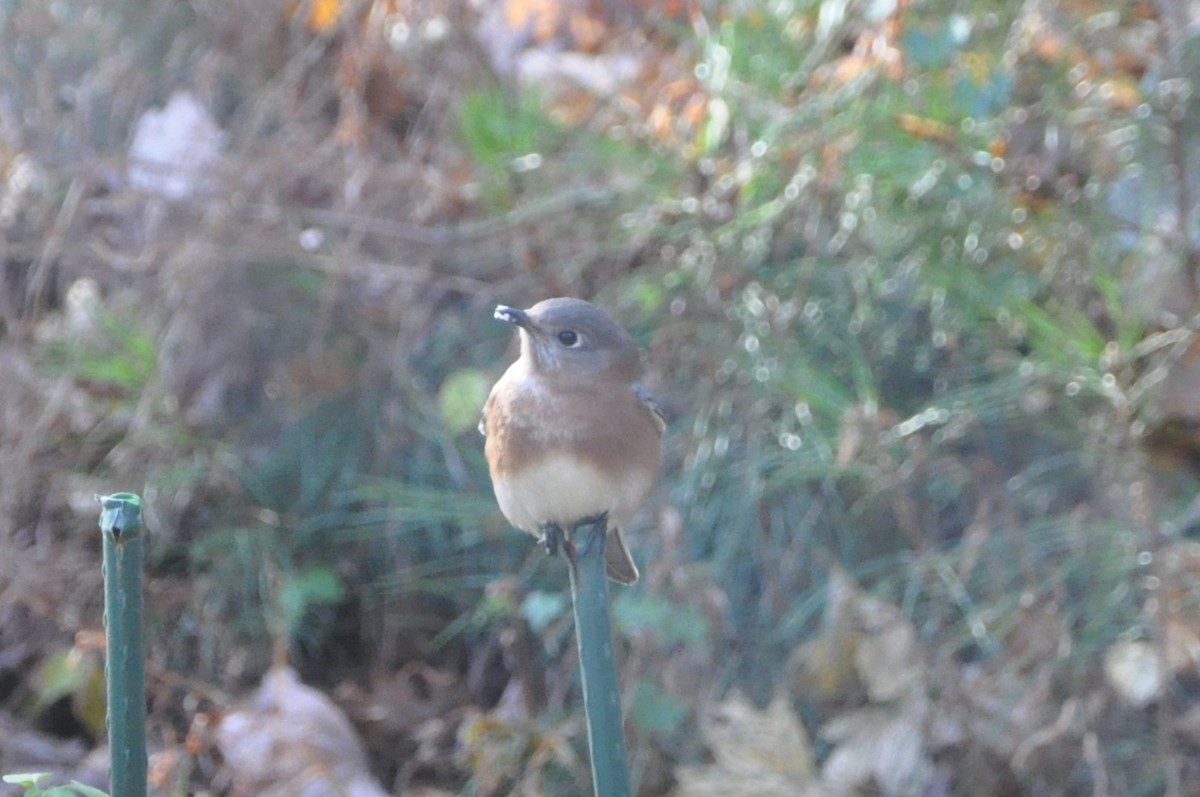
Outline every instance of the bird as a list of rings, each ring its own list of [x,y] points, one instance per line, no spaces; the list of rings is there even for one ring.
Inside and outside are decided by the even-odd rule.
[[[592,527],[586,543],[592,545],[597,534],[603,535],[606,576],[624,586],[636,583],[640,575],[622,532],[652,493],[661,468],[661,438],[667,426],[661,409],[639,381],[642,372],[640,353],[634,339],[600,307],[580,299],[561,297],[544,300],[525,310],[499,305],[493,317],[518,327],[521,352],[492,388],[484,406],[479,429],[486,437],[484,449],[497,503],[509,523],[539,538],[552,555],[563,544],[573,563],[574,549],[569,535],[579,528]]]

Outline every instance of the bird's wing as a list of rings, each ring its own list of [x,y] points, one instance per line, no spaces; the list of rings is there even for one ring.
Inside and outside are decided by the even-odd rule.
[[[661,436],[666,432],[666,418],[659,404],[640,383],[633,383],[631,387],[634,393],[645,408],[649,410],[658,433]]]
[[[494,386],[483,408],[481,414],[477,427],[478,432],[485,437],[487,436],[486,419],[488,409],[492,402],[495,391]]]

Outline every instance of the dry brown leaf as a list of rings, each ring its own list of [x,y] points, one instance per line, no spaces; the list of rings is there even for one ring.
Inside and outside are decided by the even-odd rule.
[[[831,700],[849,691],[858,680],[854,663],[854,653],[862,634],[854,616],[853,603],[861,593],[857,586],[842,569],[835,567],[831,570],[826,588],[826,599],[821,629],[818,635],[804,642],[792,652],[788,669],[792,672],[792,687],[799,694],[822,701]]]
[[[924,667],[914,654],[915,635],[910,625],[898,623],[882,629],[877,633],[868,633],[863,636],[855,652],[856,667],[867,687],[870,699],[875,702],[884,702],[901,698],[911,690],[920,687]]]
[[[903,131],[916,138],[935,141],[941,143],[949,144],[954,142],[955,135],[952,127],[936,120],[909,113],[902,113],[897,115],[896,120],[898,125]]]
[[[541,783],[546,772],[552,769],[564,770],[577,775],[582,773],[583,763],[579,761],[572,741],[580,730],[575,722],[568,720],[550,727],[540,727],[523,719],[513,720],[495,711],[487,713],[470,710],[457,729],[457,757],[471,774],[475,793],[483,797],[504,794],[543,794],[545,790]]]
[[[384,797],[388,794],[370,775],[365,753],[352,725],[336,705],[322,693],[301,683],[297,674],[289,668],[279,667],[267,673],[255,697],[242,708],[226,715],[217,727],[216,740],[237,787],[243,792],[266,797],[277,795],[303,795],[307,797]]]
[[[1168,678],[1184,672],[1196,672],[1200,667],[1200,572],[1200,543],[1184,541],[1169,546],[1156,553],[1154,564],[1154,576],[1158,584],[1147,599],[1146,612],[1158,622],[1161,647],[1149,651],[1163,659],[1163,677]],[[1119,661],[1135,661],[1129,654],[1130,647],[1113,646]],[[1143,668],[1149,667],[1150,656],[1142,655],[1137,661],[1141,661]],[[1151,677],[1143,673],[1142,678]]]
[[[337,21],[343,7],[342,0],[289,0],[283,4],[282,13],[283,19],[290,21],[295,18],[297,14],[302,13],[305,27],[311,34],[320,34],[334,25]]]
[[[305,19],[306,27],[313,33],[320,33],[332,27],[337,21],[342,9],[342,0],[312,0],[308,7],[308,11]]]
[[[702,85],[692,77],[669,80],[666,84],[647,86],[640,96],[628,95],[633,105],[650,109],[645,115],[645,125],[650,134],[661,141],[679,145],[693,141],[701,124],[705,120],[709,104],[709,98]]]
[[[866,594],[846,572],[835,566],[830,572],[822,628],[818,636],[804,643],[793,654],[794,684],[808,696],[826,700],[844,693],[854,683],[862,683],[872,705],[836,716],[821,728],[821,735],[836,744],[821,770],[824,793],[853,793],[863,787],[877,788],[886,793],[918,793],[931,776],[932,766],[925,739],[929,705],[925,689],[927,664],[918,647],[916,630],[896,606]]]
[[[1128,76],[1121,75],[1107,80],[1100,85],[1098,90],[1100,99],[1110,108],[1119,111],[1130,111],[1138,107],[1143,101],[1142,93],[1136,80]]]
[[[701,733],[715,760],[714,765],[683,767],[678,771],[679,785],[675,792],[676,797],[703,797],[735,794],[756,797],[800,797],[820,794],[815,775],[816,769],[808,734],[794,712],[786,695],[778,694],[765,709],[760,710],[736,689],[723,701],[711,707],[701,721]]]
[[[926,708],[924,701],[910,701],[900,707],[870,707],[838,716],[820,729],[821,736],[837,743],[822,769],[823,780],[836,789],[856,790],[873,785],[886,794],[921,794],[932,773],[932,765],[925,748],[923,731]]]
[[[808,734],[792,709],[786,695],[777,695],[765,710],[759,710],[739,692],[735,691],[731,696],[706,713],[701,731],[718,764],[728,771],[752,774],[766,771],[782,774],[798,784],[811,778],[815,770]]]
[[[566,13],[563,3],[558,0],[506,0],[503,6],[503,20],[510,29],[519,31],[527,29],[534,42],[542,44],[555,37],[562,28]]]
[[[1109,648],[1104,657],[1104,674],[1108,683],[1123,701],[1134,707],[1144,707],[1159,697],[1164,689],[1166,669],[1159,651],[1146,641],[1121,641]]]
[[[792,685],[800,693],[819,700],[829,700],[844,694],[857,683],[865,684],[870,700],[877,702],[891,701],[922,692],[925,664],[916,644],[916,632],[895,606],[867,595],[842,569],[834,567],[830,572],[824,617],[819,635],[805,642],[794,651],[791,658]]]
[[[790,659],[791,684],[796,693],[820,701],[829,701],[847,693],[858,682],[853,664],[854,648],[857,642],[857,634],[838,635],[822,634],[803,643],[794,650]]]
[[[855,652],[855,665],[872,701],[881,702],[895,700],[922,690],[924,664],[917,650],[915,630],[895,606],[862,594],[855,607],[864,631]]]
[[[755,776],[734,775],[714,766],[702,767],[683,767],[676,773],[679,781],[672,797],[729,797],[734,794],[743,797],[816,797],[824,794],[816,784],[800,787],[773,773],[762,774]]]
[[[598,51],[606,38],[608,31],[603,21],[594,15],[576,10],[568,15],[567,26],[573,46],[581,52],[594,53]]]

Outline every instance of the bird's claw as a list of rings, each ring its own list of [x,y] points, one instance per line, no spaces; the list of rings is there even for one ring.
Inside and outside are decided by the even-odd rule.
[[[570,534],[566,533],[558,523],[552,522],[544,524],[543,529],[542,543],[549,556],[557,556],[561,548],[570,563],[574,568],[578,556],[588,556],[600,540],[601,547],[607,531],[608,519],[606,512],[577,521],[571,528]],[[577,550],[576,544],[572,538],[579,529],[591,528],[581,547]]]
[[[563,529],[556,523],[551,522],[546,524],[543,528],[543,533],[542,542],[548,555],[553,557],[558,555],[560,547],[569,542],[566,538]]]

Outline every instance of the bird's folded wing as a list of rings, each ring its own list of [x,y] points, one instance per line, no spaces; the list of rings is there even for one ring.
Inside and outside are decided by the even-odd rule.
[[[658,433],[661,436],[666,432],[666,418],[659,404],[640,383],[633,383],[631,386],[633,391],[644,407],[650,411],[653,420]]]

